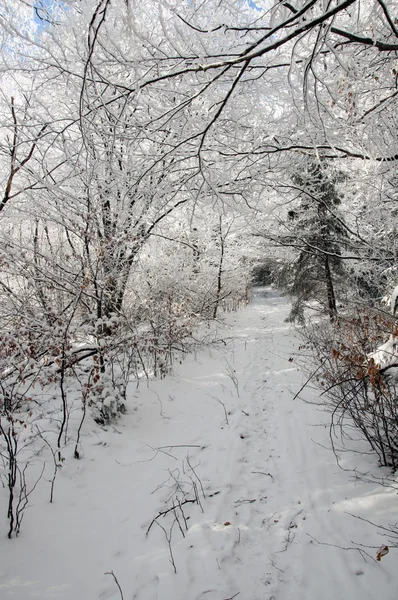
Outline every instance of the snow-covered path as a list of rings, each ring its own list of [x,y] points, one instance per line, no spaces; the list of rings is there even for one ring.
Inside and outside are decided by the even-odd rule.
[[[392,551],[381,563],[365,562],[357,550],[344,550],[335,546],[380,545],[385,542],[375,529],[347,513],[384,523],[398,521],[396,492],[358,480],[338,467],[329,446],[328,415],[294,397],[303,382],[295,361],[299,342],[284,320],[288,312],[288,302],[270,290],[258,290],[248,308],[229,318],[229,325],[223,333],[228,339],[226,347],[190,357],[176,367],[173,375],[132,391],[129,414],[107,432],[93,426],[84,438],[84,455],[81,461],[73,461],[72,450],[56,482],[56,503],[49,506],[47,490],[43,488],[27,514],[22,535],[17,541],[1,541],[0,598],[18,600],[41,598],[73,600],[110,600],[122,597],[112,576],[104,573],[114,571],[126,600],[299,600],[351,600],[396,599],[398,578],[393,566],[396,559]],[[201,505],[189,502],[159,518],[145,534],[154,516],[171,507],[174,498],[194,499],[194,482]],[[372,458],[365,457],[370,469],[378,470]]]

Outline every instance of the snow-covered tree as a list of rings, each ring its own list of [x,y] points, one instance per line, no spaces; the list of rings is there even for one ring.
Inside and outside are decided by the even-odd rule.
[[[279,241],[284,245],[291,247],[294,258],[285,268],[284,276],[289,293],[295,298],[290,315],[291,320],[303,321],[305,303],[311,300],[317,300],[326,307],[330,320],[334,320],[337,314],[336,284],[343,274],[342,248],[346,240],[347,233],[344,224],[344,216],[338,211],[341,200],[336,187],[338,175],[327,170],[327,165],[313,160],[308,160],[302,165],[302,169],[292,174],[292,187],[296,194],[296,199],[287,212],[286,232]]]

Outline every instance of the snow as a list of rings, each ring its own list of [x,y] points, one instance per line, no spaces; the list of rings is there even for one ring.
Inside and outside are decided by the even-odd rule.
[[[381,369],[386,369],[394,366],[398,364],[398,340],[395,336],[391,335],[388,341],[384,344],[378,347],[376,351],[368,355],[368,359],[373,359],[374,363]]]
[[[398,286],[396,286],[393,291],[391,295],[390,306],[391,312],[393,315],[395,314],[397,310],[398,290]]]
[[[358,553],[361,543],[376,548],[364,549],[373,557],[385,540],[376,528],[355,516],[385,525],[398,522],[397,491],[372,480],[388,473],[378,468],[374,457],[340,452],[338,464],[330,448],[329,415],[314,404],[295,397],[305,378],[296,363],[300,341],[285,319],[289,311],[288,301],[269,289],[257,289],[251,304],[238,313],[229,315],[221,333],[227,344],[204,350],[175,366],[173,375],[130,390],[126,413],[115,426],[106,430],[87,421],[83,438],[81,460],[73,460],[73,443],[64,451],[65,461],[55,481],[55,504],[49,504],[49,483],[41,481],[27,509],[20,537],[6,540],[6,489],[0,489],[0,512],[3,516],[0,571],[0,599],[5,600],[53,599],[76,600],[114,600],[122,598],[111,571],[121,586],[125,600],[260,600],[374,600],[395,600],[398,578],[393,550],[378,563]],[[190,500],[198,497],[199,504],[189,502],[159,518],[146,533],[154,517],[171,507],[176,498]],[[307,389],[301,396],[313,403],[318,393]],[[170,541],[175,573],[166,536]],[[177,513],[180,525],[173,523]]]

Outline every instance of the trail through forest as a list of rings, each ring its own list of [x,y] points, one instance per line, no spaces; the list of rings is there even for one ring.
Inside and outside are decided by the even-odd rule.
[[[116,426],[104,430],[92,423],[84,435],[82,460],[73,460],[73,443],[56,482],[54,505],[49,505],[47,483],[41,482],[27,512],[19,539],[1,539],[0,596],[3,600],[53,599],[78,600],[115,600],[123,596],[124,600],[347,600],[395,599],[398,581],[393,550],[379,564],[359,552],[360,544],[377,547],[363,549],[375,558],[378,546],[387,542],[376,529],[356,516],[386,525],[398,520],[396,491],[359,478],[346,467],[381,474],[373,456],[340,455],[340,468],[329,446],[329,415],[313,404],[294,397],[305,379],[297,364],[300,341],[286,319],[290,303],[271,289],[257,289],[249,306],[229,317],[219,334],[226,342],[176,364],[172,375],[131,390],[127,413]],[[313,401],[319,393],[307,389],[302,396]],[[5,493],[0,497],[4,516]]]

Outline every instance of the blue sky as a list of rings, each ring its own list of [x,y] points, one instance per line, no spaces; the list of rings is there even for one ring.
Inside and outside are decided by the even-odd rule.
[[[40,29],[44,27],[49,20],[50,22],[55,13],[58,6],[66,8],[68,5],[61,0],[35,0],[31,3],[34,8],[34,20],[38,25]]]
[[[262,8],[258,6],[257,6],[253,0],[248,0],[248,5],[252,8],[258,11],[262,11]]]

